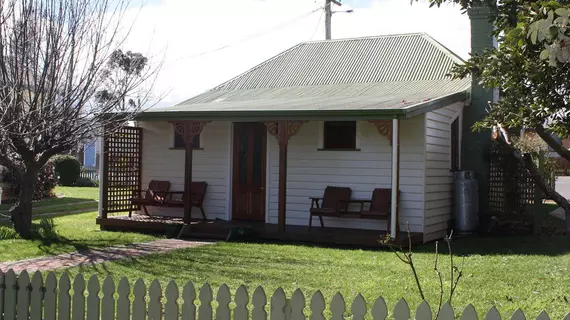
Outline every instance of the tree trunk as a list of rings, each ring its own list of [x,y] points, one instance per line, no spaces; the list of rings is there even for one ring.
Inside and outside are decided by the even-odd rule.
[[[20,189],[17,204],[10,210],[12,224],[15,230],[21,238],[28,239],[32,236],[32,204],[34,193],[34,188],[36,183],[38,171],[34,168],[28,168],[22,175],[20,181]]]

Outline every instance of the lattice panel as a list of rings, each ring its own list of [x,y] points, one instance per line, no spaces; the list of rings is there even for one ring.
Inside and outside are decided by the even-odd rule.
[[[105,156],[104,166],[106,191],[104,191],[106,198],[104,202],[107,213],[130,211],[130,200],[133,196],[134,192],[141,189],[142,134],[142,129],[134,127],[124,127],[115,133],[105,138],[105,144],[104,148]]]
[[[534,199],[535,185],[529,173],[520,162],[515,159],[508,153],[503,151],[498,142],[493,142],[491,150],[490,163],[489,190],[489,204],[490,210],[493,214],[506,215],[519,215],[528,213],[527,206],[534,204]]]

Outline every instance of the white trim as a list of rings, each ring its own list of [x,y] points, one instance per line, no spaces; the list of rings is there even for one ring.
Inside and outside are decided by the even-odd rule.
[[[356,122],[355,135],[355,149],[360,149],[360,144],[361,138],[360,140],[361,134],[361,128],[360,121],[354,121]]]
[[[265,172],[266,176],[265,187],[265,223],[269,223],[270,215],[270,190],[271,184],[270,186],[271,169],[270,171],[271,166],[270,159],[271,159],[270,155],[271,153],[269,149],[270,147],[270,142],[269,144],[270,139],[274,139],[274,137],[267,133],[266,136],[267,137],[266,142],[266,159],[265,163],[266,165]]]
[[[318,149],[323,149],[324,147],[324,121],[319,121],[318,124],[317,144],[317,146]]]
[[[422,208],[423,215],[422,226],[422,232],[425,237],[425,229],[427,216],[426,211],[426,207],[427,199],[426,201],[427,173],[427,129],[428,119],[427,114],[423,114],[423,143],[422,141],[423,147],[423,174],[422,191],[423,195]]]
[[[391,216],[390,235],[393,240],[396,235],[396,226],[398,199],[398,189],[397,185],[399,172],[398,173],[399,153],[399,136],[398,138],[399,130],[398,131],[399,123],[399,119],[393,119],[392,124],[392,161],[391,168],[392,166],[391,189],[392,189],[391,196]]]
[[[233,173],[233,122],[228,121],[228,137],[229,141],[228,154],[228,166],[227,189],[227,197],[226,220],[229,221],[231,220],[232,199],[233,189],[232,183]]]
[[[449,157],[450,169],[451,169],[452,158],[451,147],[453,143],[453,141],[451,141],[451,127],[453,122],[454,122],[457,118],[459,122],[458,133],[458,141],[459,139],[458,148],[458,159],[459,157],[458,166],[460,170],[462,167],[462,143],[463,121],[463,106],[461,106],[457,112],[451,117],[449,123],[448,122],[449,127],[449,131],[450,147]]]
[[[102,135],[99,141],[100,152],[99,153],[99,181],[100,185],[103,183],[104,179],[103,179],[106,174],[106,172],[104,166],[104,132],[105,134],[104,129],[101,129]],[[102,200],[104,196],[104,189],[101,185],[99,189],[98,213],[98,218],[102,218],[103,205],[103,201]],[[1,195],[0,193],[0,197],[1,199]]]

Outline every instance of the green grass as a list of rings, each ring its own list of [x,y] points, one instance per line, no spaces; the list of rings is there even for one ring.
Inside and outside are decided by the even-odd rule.
[[[79,187],[67,187],[57,186],[54,191],[56,197],[44,199],[33,203],[33,213],[37,214],[67,211],[86,209],[92,209],[97,208],[97,201],[99,197],[99,188]],[[12,204],[2,204],[0,207],[0,213],[6,213],[10,208]]]
[[[268,296],[277,288],[282,287],[289,296],[297,288],[301,288],[307,297],[320,289],[328,302],[336,292],[341,292],[349,304],[357,293],[362,293],[370,304],[381,294],[392,309],[399,298],[404,297],[415,309],[420,301],[414,279],[409,268],[388,251],[347,250],[286,245],[219,243],[213,246],[179,250],[165,254],[160,254],[68,270],[73,276],[79,272],[85,274],[112,275],[116,280],[126,275],[132,282],[141,276],[148,283],[158,277],[164,284],[174,278],[180,285],[190,280],[200,287],[205,281],[216,287],[225,282],[233,292],[241,284],[246,284],[251,294],[258,284],[264,287]],[[567,288],[570,283],[570,240],[562,237],[520,237],[522,238],[468,239],[454,241],[454,249],[460,255],[456,259],[457,264],[463,267],[463,275],[452,304],[460,311],[469,303],[473,303],[479,312],[486,311],[495,304],[504,316],[510,315],[517,308],[522,308],[530,319],[537,316],[540,310],[546,310],[551,317],[560,319],[570,308],[566,298],[570,299]],[[433,244],[415,248],[414,260],[427,298],[435,309],[439,290],[438,281],[433,269],[434,263]],[[442,272],[447,293],[449,285],[449,255],[440,255],[439,265]]]
[[[156,236],[124,232],[114,232],[100,231],[98,226],[95,222],[97,216],[96,212],[84,213],[64,216],[53,218],[59,235],[59,239],[53,242],[37,240],[26,240],[20,239],[0,240],[0,261],[11,261],[58,254],[96,248],[100,248],[109,246],[143,242],[155,240]],[[33,223],[38,224],[37,220]]]

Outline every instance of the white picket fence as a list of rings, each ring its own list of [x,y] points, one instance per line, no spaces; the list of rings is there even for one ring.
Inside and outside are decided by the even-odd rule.
[[[49,273],[44,282],[41,272],[36,272],[31,279],[25,270],[18,276],[11,270],[4,274],[0,272],[0,320],[111,320],[115,319],[152,320],[173,320],[177,319],[206,320],[247,320],[303,320],[325,320],[324,314],[330,314],[330,320],[361,320],[365,319],[383,320],[389,317],[398,320],[411,320],[411,311],[405,299],[399,300],[390,314],[383,297],[377,298],[369,311],[365,299],[358,294],[348,308],[342,295],[337,293],[331,300],[327,313],[325,300],[320,291],[314,293],[308,304],[302,291],[297,289],[289,299],[281,288],[275,291],[268,304],[266,293],[262,287],[257,287],[251,298],[245,286],[240,286],[235,292],[233,302],[235,307],[231,308],[232,296],[228,287],[224,283],[217,291],[215,301],[211,285],[205,284],[199,289],[198,296],[194,284],[188,283],[180,290],[174,281],[169,282],[164,291],[158,280],[153,280],[148,289],[142,279],[137,280],[132,288],[127,278],[122,278],[117,286],[111,277],[106,277],[101,287],[100,280],[95,276],[90,277],[86,284],[83,275],[77,275],[73,281],[64,273],[58,280],[54,273]],[[436,316],[426,301],[420,304],[415,313],[415,320],[432,320]],[[455,320],[456,316],[452,307],[446,303],[441,309],[437,320]],[[473,306],[469,304],[461,314],[460,320],[476,320],[480,318]],[[501,320],[500,313],[493,306],[485,315],[484,320]],[[518,310],[512,315],[511,320],[526,320],[523,311]],[[536,320],[550,320],[546,312],[541,312]],[[569,314],[563,320],[570,320]]]

